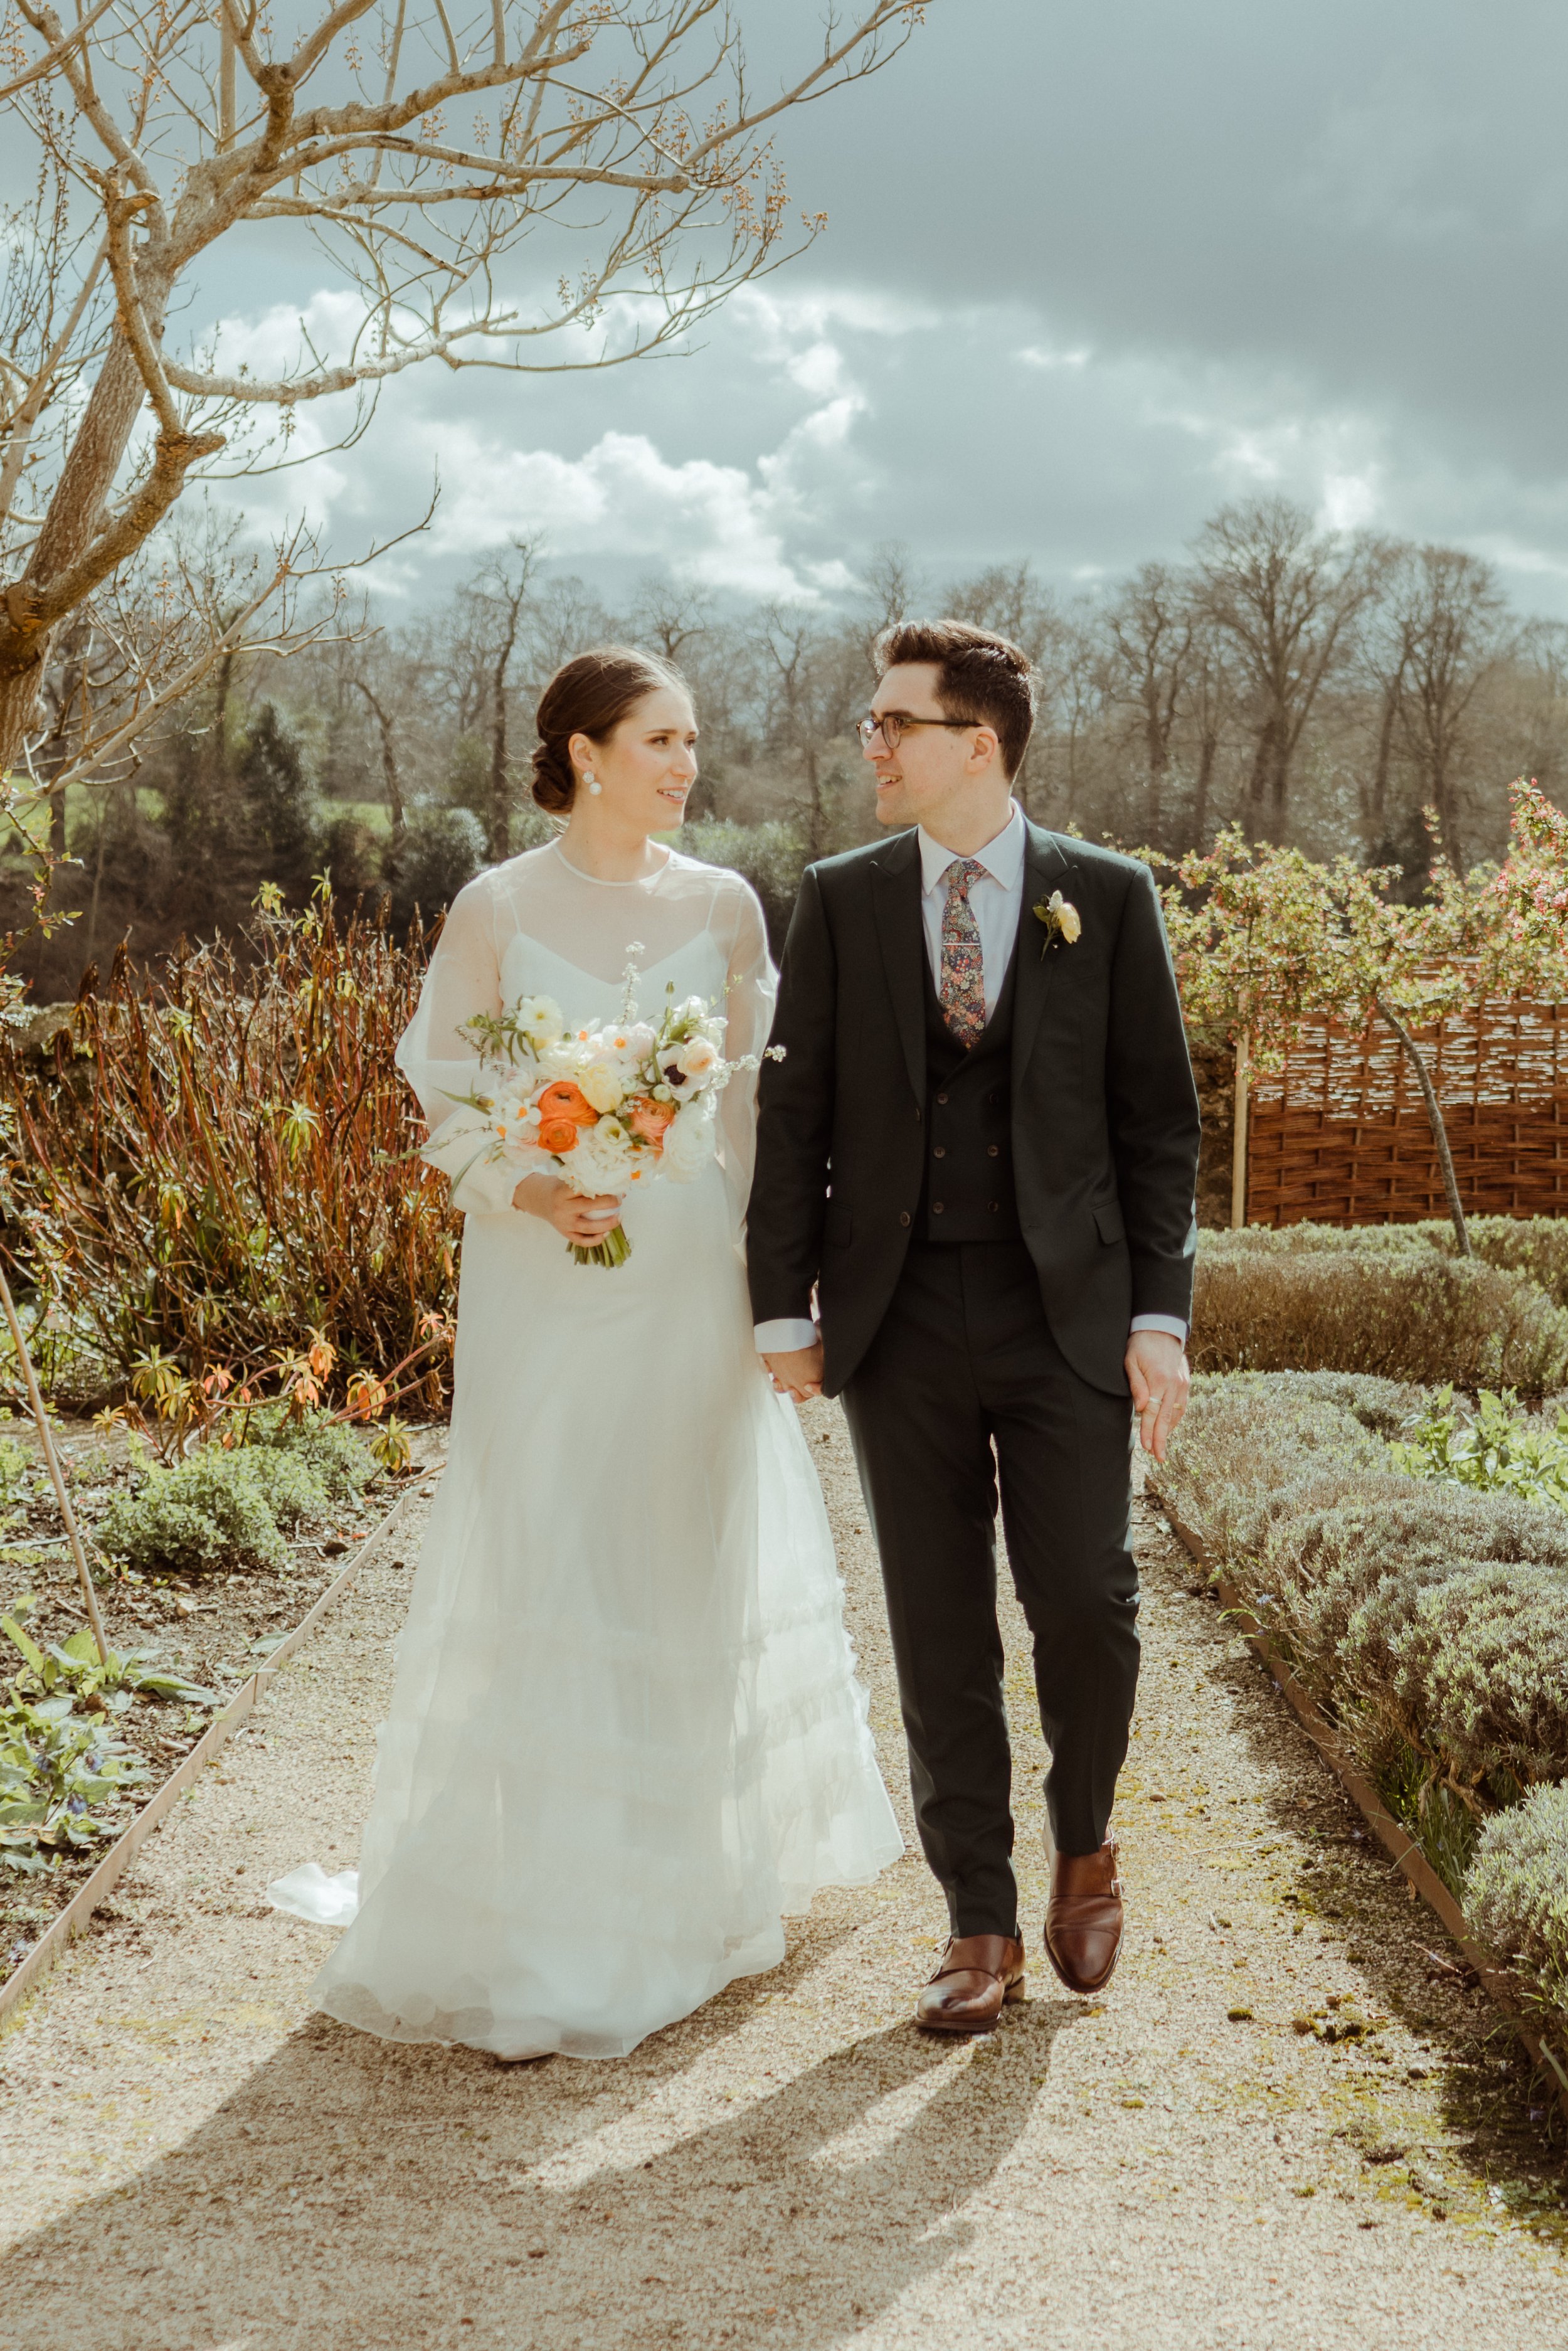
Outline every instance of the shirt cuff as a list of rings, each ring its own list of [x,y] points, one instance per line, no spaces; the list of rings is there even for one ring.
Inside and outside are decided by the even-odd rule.
[[[754,1341],[758,1353],[768,1354],[798,1352],[817,1344],[819,1334],[816,1324],[810,1318],[785,1318],[759,1323],[754,1326]]]
[[[1185,1347],[1188,1334],[1188,1324],[1179,1319],[1157,1313],[1145,1313],[1134,1316],[1130,1325],[1130,1334],[1144,1331],[1160,1332],[1175,1338]]]

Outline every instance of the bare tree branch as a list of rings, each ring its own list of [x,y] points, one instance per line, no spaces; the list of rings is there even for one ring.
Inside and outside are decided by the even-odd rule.
[[[39,46],[0,92],[6,144],[40,158],[64,208],[59,253],[101,247],[63,325],[53,322],[53,283],[27,297],[12,341],[0,320],[0,766],[14,763],[28,729],[51,634],[155,533],[192,477],[226,449],[225,473],[287,464],[287,419],[302,402],[365,392],[346,437],[364,429],[376,385],[423,361],[546,372],[621,364],[682,336],[740,285],[776,266],[819,225],[806,216],[794,238],[770,131],[790,110],[881,68],[924,16],[919,0],[861,0],[851,25],[831,13],[816,54],[768,94],[749,88],[733,0],[302,0],[283,47],[256,0],[90,0],[70,25],[52,0],[14,0],[19,21]],[[353,297],[358,314],[338,347],[315,348],[302,329],[298,363],[254,370],[227,363],[220,337],[200,349],[171,338],[194,270],[246,223],[302,225]],[[517,266],[521,247],[540,232],[553,240],[546,270]],[[107,266],[115,292],[112,319],[95,292]],[[577,248],[578,266],[559,268],[559,239]]]

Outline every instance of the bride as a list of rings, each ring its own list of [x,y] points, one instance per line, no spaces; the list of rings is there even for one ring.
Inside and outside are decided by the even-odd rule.
[[[759,904],[740,876],[692,861],[651,838],[679,825],[695,772],[693,706],[679,673],[639,653],[611,646],[566,664],[538,705],[534,799],[565,824],[557,840],[479,875],[454,902],[398,1058],[430,1124],[424,1153],[465,1212],[451,1441],[402,1637],[357,1880],[306,1865],[269,1889],[278,1908],[347,1928],[313,1988],[319,2008],[388,2039],[469,2043],[505,2056],[614,2057],[784,1953],[781,1916],[803,1911],[821,1886],[867,1883],[902,1850],[855,1680],[826,1514],[801,1429],[754,1353],[740,1243],[753,1147],[754,1081],[735,1078],[720,1098],[720,1155],[692,1183],[660,1182],[628,1200],[576,1197],[556,1178],[485,1162],[456,1098],[476,1088],[465,1021],[531,994],[553,997],[570,1022],[620,1016],[623,968],[635,950],[644,1018],[674,991],[725,1002],[728,1057],[758,1053],[767,1040],[774,987]],[[595,1241],[622,1217],[632,1256],[612,1270],[575,1263],[568,1244]]]

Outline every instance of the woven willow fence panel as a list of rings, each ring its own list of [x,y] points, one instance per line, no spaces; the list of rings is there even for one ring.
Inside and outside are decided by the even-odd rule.
[[[1308,1028],[1279,1074],[1255,1078],[1248,1146],[1247,1221],[1276,1228],[1309,1219],[1340,1225],[1410,1221],[1448,1213],[1427,1115],[1406,1056],[1381,1020],[1358,1032],[1326,1020]],[[1464,1207],[1474,1214],[1568,1216],[1568,1004],[1485,1001],[1417,1033],[1440,1100]]]

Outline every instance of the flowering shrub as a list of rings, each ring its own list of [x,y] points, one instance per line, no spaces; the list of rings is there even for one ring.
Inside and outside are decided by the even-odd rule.
[[[427,1409],[442,1408],[457,1228],[443,1181],[407,1155],[422,1131],[417,1106],[392,1059],[418,996],[424,950],[356,915],[342,923],[326,893],[297,918],[263,907],[247,939],[202,947],[177,959],[152,992],[121,954],[104,990],[84,994],[44,1073],[20,1049],[0,1051],[0,1118],[6,1130],[4,1246],[22,1286],[103,1364],[111,1393],[137,1392],[162,1414],[161,1389],[205,1384],[231,1396],[290,1379],[300,1350],[308,1346],[319,1395],[337,1400],[411,1364]]]

